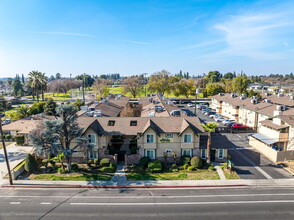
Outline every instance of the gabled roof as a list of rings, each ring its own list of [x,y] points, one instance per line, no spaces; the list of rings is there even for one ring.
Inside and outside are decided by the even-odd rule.
[[[147,130],[147,129],[151,128],[159,135],[161,134],[159,133],[164,133],[161,128],[156,125],[157,124],[153,122],[152,119],[149,119],[146,124],[142,133],[143,135]]]
[[[278,116],[281,120],[288,124],[292,127],[294,127],[294,115],[280,115],[282,116]]]

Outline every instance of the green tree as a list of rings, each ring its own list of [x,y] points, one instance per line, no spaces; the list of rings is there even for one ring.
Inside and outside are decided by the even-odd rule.
[[[30,106],[29,110],[29,114],[32,115],[33,115],[37,114],[42,113],[44,112],[44,108],[46,103],[44,102],[35,102],[34,104]]]
[[[77,109],[71,105],[63,105],[56,108],[56,114],[59,115],[59,118],[54,120],[47,120],[44,122],[47,130],[51,135],[57,137],[60,143],[61,149],[64,154],[67,161],[67,167],[70,173],[71,169],[71,161],[73,150],[80,145],[77,145],[71,149],[71,146],[70,146],[73,140],[81,137],[83,129],[80,128],[77,122]]]
[[[81,106],[85,105],[84,101],[83,103],[78,97],[75,102],[74,101],[73,106],[79,110],[81,109]]]
[[[202,127],[208,132],[207,149],[207,161],[208,165],[211,161],[210,159],[211,155],[210,156],[211,152],[211,143],[212,145],[211,137],[212,133],[216,131],[215,130],[218,125],[217,123],[213,122],[212,123],[208,123],[206,124],[202,123]]]
[[[57,105],[52,98],[48,98],[46,101],[44,108],[44,113],[48,115],[55,115],[56,113],[55,108],[56,110]]]
[[[222,76],[219,72],[220,71],[210,71],[208,74],[208,81],[211,83],[219,82],[221,80]]]
[[[233,87],[233,91],[239,93],[239,94],[246,93],[250,79],[248,79],[246,75],[241,75],[237,76],[237,77],[233,79],[232,85]]]
[[[13,91],[13,95],[16,96],[21,96],[19,97],[23,96],[23,92],[24,92],[22,83],[21,82],[19,78],[17,78],[19,77],[15,78],[12,85]]]
[[[38,169],[38,165],[36,160],[35,159],[31,154],[27,154],[25,161],[25,170],[28,172],[32,172]]]
[[[39,101],[39,93],[41,86],[41,75],[42,73],[38,71],[31,71],[29,74],[29,76],[28,81],[34,95],[33,94],[33,99],[36,95],[37,101],[38,103]]]
[[[4,95],[0,95],[0,111],[3,112],[4,112],[5,115],[5,111],[7,110],[7,102],[4,97]]]
[[[20,105],[17,109],[16,107],[15,116],[18,120],[19,119],[32,115],[30,113],[30,106],[28,105]]]
[[[233,79],[234,77],[233,73],[229,72],[225,74],[224,74],[223,78],[226,79]]]
[[[171,78],[169,72],[165,70],[160,71],[150,76],[149,80],[148,85],[147,85],[150,92],[159,93],[163,95],[166,93],[170,93],[172,89],[173,85],[172,86],[172,81],[175,80],[175,77]]]
[[[208,83],[206,86],[206,91],[208,96],[211,96],[216,95],[216,94],[225,92],[224,88],[218,83]]]
[[[187,98],[189,98],[189,95],[195,95],[196,89],[194,80],[190,79],[189,80],[185,79],[183,79],[178,82],[174,84],[174,88],[173,90],[174,94],[178,97],[178,96],[183,95]]]
[[[110,81],[106,79],[101,78],[97,78],[92,86],[93,89],[95,93],[97,99],[100,100],[102,97],[106,97],[109,93],[108,83],[109,85],[110,83]]]

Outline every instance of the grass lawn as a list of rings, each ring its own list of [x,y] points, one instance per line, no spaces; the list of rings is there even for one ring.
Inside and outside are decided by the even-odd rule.
[[[77,173],[63,174],[59,174],[55,173],[57,174],[31,174],[29,177],[30,180],[54,180],[73,181],[86,181],[103,180],[107,181],[111,179],[113,175],[114,174],[106,174],[108,173],[100,174],[85,174]]]
[[[61,93],[58,95],[55,93],[53,97],[53,93],[46,93],[44,94],[44,98],[51,98],[55,101],[57,102],[65,100],[71,98],[70,94],[70,90],[69,92],[65,94],[63,93]],[[28,99],[28,101],[33,102],[37,101],[32,99],[34,98],[31,96],[25,96],[23,97]],[[41,101],[41,97],[42,98],[40,94],[39,100]]]
[[[14,142],[4,142],[6,143],[6,147],[7,147]],[[4,148],[3,147],[3,145],[1,141],[0,143],[0,149]]]
[[[198,169],[197,171],[193,171],[181,170],[178,172],[169,172],[155,173],[143,172],[139,172],[133,171],[135,172],[126,173],[128,179],[131,180],[216,180],[221,179],[216,171],[210,171],[206,169]]]
[[[223,169],[224,174],[227,180],[228,179],[240,179],[239,175],[234,171],[232,172],[227,171],[229,170],[225,170]]]
[[[123,94],[123,86],[118,86],[120,87],[109,87],[109,92],[113,94]],[[165,94],[166,97],[171,98],[186,98],[185,96],[181,95],[177,97],[172,93],[170,94]],[[138,96],[139,97],[144,97],[145,95],[145,90],[143,89]],[[203,95],[201,92],[199,95],[198,93],[198,98],[202,98],[203,96]],[[123,95],[131,97],[131,94],[129,93],[127,93]],[[150,93],[147,87],[146,92],[146,94],[151,94],[151,91]],[[189,96],[189,98],[195,98],[195,96]]]

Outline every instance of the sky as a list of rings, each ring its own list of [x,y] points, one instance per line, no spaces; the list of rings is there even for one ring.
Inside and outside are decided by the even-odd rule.
[[[30,71],[37,70],[45,73],[49,76],[59,72],[65,77],[71,74],[74,76],[83,73],[94,75],[113,73],[119,73],[123,75],[131,75],[145,73],[151,74],[164,69],[176,74],[181,70],[192,75],[200,75],[216,69],[222,73],[237,71],[236,73],[243,71],[248,75],[281,74],[287,74],[294,71],[294,12],[294,0],[288,0],[183,0],[174,1],[170,0],[55,0],[0,0],[0,77],[12,77],[19,73],[27,76]]]

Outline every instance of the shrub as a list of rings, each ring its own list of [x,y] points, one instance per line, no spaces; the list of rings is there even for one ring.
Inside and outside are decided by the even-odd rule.
[[[178,168],[176,164],[172,164],[171,168],[172,166],[172,169],[177,169]]]
[[[24,140],[25,142],[24,135],[16,135],[15,138],[16,144],[19,145],[24,145]]]
[[[46,169],[48,166],[49,160],[47,159],[43,159],[42,162],[42,167],[43,165]]]
[[[114,173],[116,170],[116,168],[112,167],[103,167],[102,170],[103,172],[110,173]]]
[[[162,170],[162,165],[160,161],[152,161],[154,162],[149,162],[148,165],[148,169],[152,172],[161,172]]]
[[[52,166],[54,166],[56,163],[56,161],[52,159],[49,160],[49,161]]]
[[[209,170],[214,171],[215,169],[213,165],[211,163],[210,166],[208,168]]]
[[[64,169],[61,167],[60,166],[57,170],[58,173],[63,174],[68,173],[68,169]]]
[[[195,157],[192,158],[190,162],[191,166],[195,167],[196,168],[200,168],[202,166],[202,162],[201,158],[195,156]]]
[[[110,164],[110,159],[108,158],[104,158],[100,161],[100,165],[104,167],[108,167]]]
[[[190,164],[187,164],[183,165],[184,170],[185,169],[188,169],[189,165]]]
[[[196,170],[195,169],[195,167],[194,166],[190,166],[186,169],[190,171]]]
[[[178,172],[180,170],[176,169],[172,169],[172,172]]]
[[[110,166],[108,167],[114,168],[116,170],[117,169],[117,165],[114,163],[110,163]]]
[[[88,160],[87,163],[88,168],[92,168],[91,167],[93,161],[92,160]]]
[[[151,160],[149,157],[144,157],[140,158],[139,162],[139,166],[145,168],[143,169],[147,168],[148,164]]]
[[[38,165],[36,160],[35,159],[31,154],[27,154],[25,161],[25,169],[27,172],[31,172],[36,170],[38,169]]]
[[[97,167],[99,164],[99,159],[94,159],[93,162]]]
[[[185,173],[182,173],[178,174],[177,178],[180,179],[186,179],[188,176],[189,175]]]
[[[6,140],[10,140],[12,137],[10,134],[6,134],[5,137]]]
[[[137,149],[138,149],[136,145],[134,145],[130,146],[131,155],[132,154],[136,154],[137,153]]]
[[[72,163],[71,165],[71,169],[76,172],[79,171],[79,168],[77,163]]]
[[[182,165],[189,164],[190,164],[190,162],[191,158],[186,156],[182,156],[181,159],[181,163]]]

